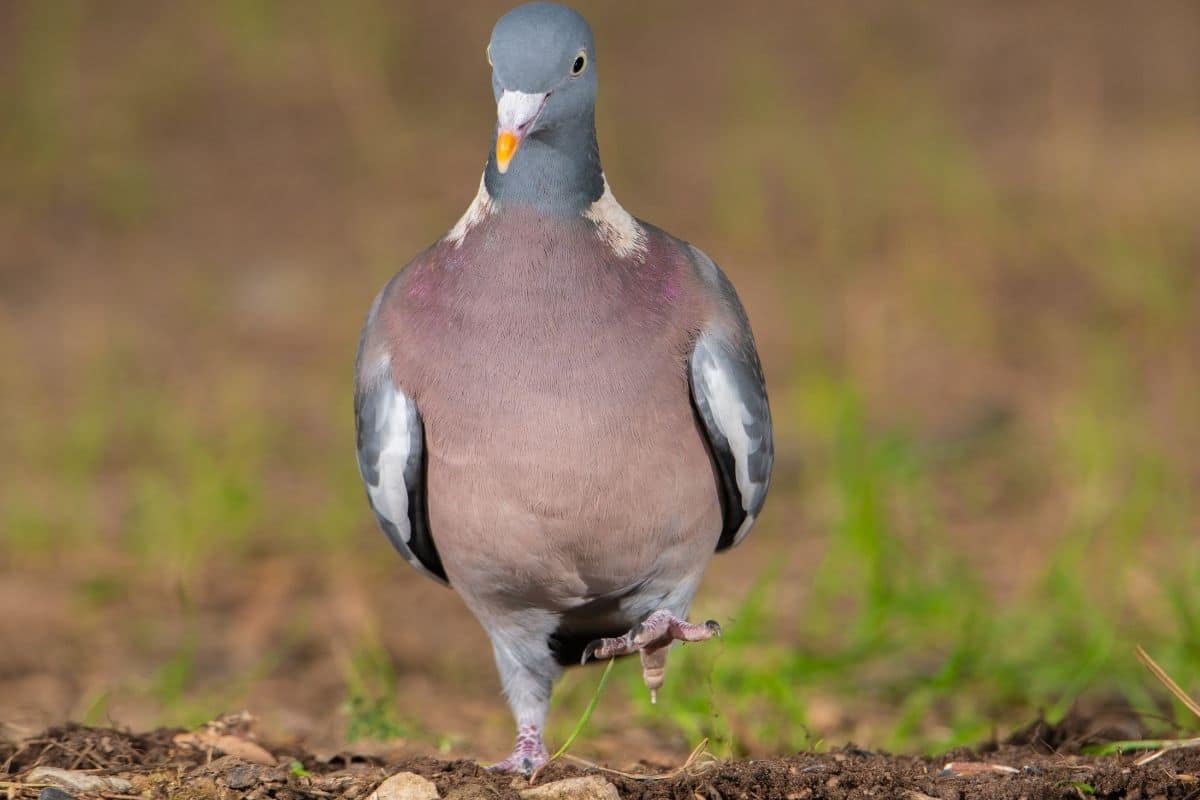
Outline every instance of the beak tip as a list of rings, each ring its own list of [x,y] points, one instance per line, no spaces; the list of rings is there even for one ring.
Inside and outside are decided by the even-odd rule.
[[[512,132],[508,130],[501,130],[498,136],[496,144],[496,161],[498,170],[502,174],[506,173],[513,156],[517,150],[519,145],[519,138]]]

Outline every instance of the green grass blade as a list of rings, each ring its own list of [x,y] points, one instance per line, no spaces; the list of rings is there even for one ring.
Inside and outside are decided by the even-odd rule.
[[[1125,740],[1084,746],[1081,752],[1091,755],[1110,755],[1134,751],[1158,749],[1166,744],[1166,740]]]
[[[602,675],[595,691],[584,712],[565,742],[551,757],[550,761],[556,760],[566,753],[585,727],[598,704],[601,694],[616,663],[616,659],[610,659]]]

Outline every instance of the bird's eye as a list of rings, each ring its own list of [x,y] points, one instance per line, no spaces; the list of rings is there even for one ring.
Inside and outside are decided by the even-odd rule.
[[[572,66],[571,72],[572,76],[577,76],[582,73],[587,63],[585,52],[580,52],[580,53],[575,60]]]

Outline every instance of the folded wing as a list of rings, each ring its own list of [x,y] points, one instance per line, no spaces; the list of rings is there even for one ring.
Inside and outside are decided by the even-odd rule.
[[[693,260],[703,279],[717,295],[721,312],[701,331],[690,357],[689,376],[692,401],[702,430],[705,435],[717,470],[722,498],[724,525],[716,550],[723,550],[739,543],[750,530],[765,501],[773,464],[773,443],[771,419],[763,375],[748,323],[732,286],[712,261],[702,252],[692,246]]]
[[[395,386],[385,362],[376,366],[372,374],[365,374],[360,362],[355,397],[358,463],[372,508],[381,527],[399,553],[421,572],[443,583],[449,583],[429,529],[425,475],[426,463],[423,423],[415,403]]]

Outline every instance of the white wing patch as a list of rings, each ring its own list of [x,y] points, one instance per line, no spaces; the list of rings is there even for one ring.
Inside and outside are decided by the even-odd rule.
[[[739,530],[737,539],[741,538],[753,522],[754,517],[751,511],[764,487],[762,483],[753,480],[749,473],[750,454],[758,449],[760,442],[752,441],[749,430],[753,420],[750,413],[729,376],[715,361],[710,360],[701,365],[700,373],[708,399],[711,412],[718,428],[728,441],[735,460],[735,478],[742,500],[742,508],[748,512],[748,517]]]
[[[583,216],[596,224],[598,233],[619,258],[627,258],[633,256],[644,256],[646,251],[646,235],[644,230],[634,217],[621,206],[613,194],[605,176],[603,195],[584,211]]]
[[[755,438],[751,438],[750,431],[755,422],[729,374],[722,370],[718,362],[709,359],[700,366],[701,389],[707,397],[709,411],[717,428],[730,444],[730,450],[733,454],[733,473],[746,517],[734,535],[732,545],[737,545],[754,526],[755,513],[762,504],[762,495],[768,490],[764,482],[756,481],[750,477],[750,458],[763,444]]]
[[[738,544],[749,532],[755,523],[756,517],[754,514],[748,514],[736,533],[732,543],[734,545]]]
[[[375,434],[383,445],[377,465],[379,480],[377,485],[368,485],[367,489],[371,502],[377,513],[384,517],[394,525],[405,543],[410,543],[412,534],[408,513],[408,492],[405,480],[405,473],[411,453],[412,434],[409,428],[409,415],[406,408],[407,400],[396,391],[385,389],[377,393],[376,429]]]
[[[731,345],[721,333],[710,331],[697,341],[691,357],[691,375],[692,398],[718,470],[724,509],[724,529],[717,549],[724,549],[740,542],[750,530],[763,505],[769,484],[773,460],[773,443],[769,408],[760,369],[753,350]]]
[[[370,503],[385,533],[402,556],[421,572],[441,582],[445,579],[436,551],[428,537],[422,509],[409,507],[422,491],[423,428],[415,403],[392,384],[388,374],[389,358],[385,355],[374,362],[370,373],[359,377],[367,383],[358,412],[359,463]]]
[[[444,238],[459,248],[470,230],[493,213],[496,205],[487,190],[483,176],[481,176],[478,192],[464,214]]]

